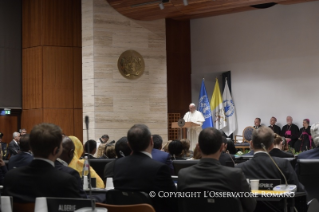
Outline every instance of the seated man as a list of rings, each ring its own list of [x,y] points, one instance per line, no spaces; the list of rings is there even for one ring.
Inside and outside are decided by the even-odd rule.
[[[133,151],[132,155],[118,159],[114,162],[114,175],[113,180],[115,189],[126,191],[142,191],[148,193],[152,191],[158,193],[159,191],[168,192],[173,192],[177,190],[170,175],[170,171],[168,166],[152,159],[151,153],[153,148],[153,142],[151,133],[147,126],[142,124],[135,124],[128,132],[127,137],[129,145]],[[152,199],[154,208],[158,212],[178,211],[176,199],[170,198],[159,198],[157,194],[156,197]]]
[[[97,144],[95,140],[88,140],[84,145],[84,154],[83,159],[86,155],[88,158],[89,159],[98,159],[94,157],[94,155],[96,152],[96,148]]]
[[[312,138],[314,144],[314,148],[310,150],[306,151],[303,152],[298,155],[298,159],[319,159],[319,123],[316,123],[312,125],[310,129]]]
[[[7,154],[11,156],[14,155],[18,154],[18,153],[20,150],[19,142],[20,140],[20,133],[18,132],[14,132],[13,135],[13,139],[9,144],[7,149],[8,153]]]
[[[174,170],[173,167],[170,155],[169,153],[162,151],[161,152],[162,146],[163,141],[161,136],[156,134],[152,136],[154,137],[153,138],[154,146],[152,150],[152,158],[157,161],[166,164],[170,169],[172,174],[174,173],[173,170]]]
[[[254,129],[257,129],[261,127],[261,119],[259,118],[255,118],[254,123]]]
[[[291,153],[283,151],[283,141],[282,137],[276,134],[275,133],[275,138],[273,143],[270,147],[269,150],[269,154],[273,157],[286,158],[290,158],[290,157],[294,158],[294,155]]]
[[[68,166],[72,159],[73,159],[75,147],[73,142],[69,137],[65,136],[64,135],[62,142],[62,152],[60,156],[56,159],[55,163],[55,167],[56,169],[69,174],[73,176],[76,179],[79,191],[82,198],[87,198],[87,196],[85,192],[83,190],[83,184],[79,174],[77,171],[69,167]]]
[[[9,165],[8,169],[11,170],[11,169],[25,166],[29,165],[32,162],[33,158],[32,154],[30,152],[29,135],[27,134],[23,135],[22,135],[20,139],[20,152],[16,155],[11,156],[9,160]]]
[[[115,151],[118,159],[119,158],[120,158],[128,156],[131,154],[131,150],[128,144],[128,142],[127,137],[123,137],[115,143]],[[113,172],[114,164],[115,160],[114,160],[105,165],[104,172],[104,179],[108,178],[109,177],[113,177]]]
[[[234,156],[231,155],[227,150],[227,141],[226,137],[222,136],[223,149],[220,155],[219,160],[220,164],[226,166],[226,162],[230,161],[230,162],[234,163],[234,158],[235,160]]]
[[[30,146],[34,156],[34,160],[27,166],[11,170],[6,175],[4,181],[4,187],[3,191],[5,196],[13,196],[13,201],[22,203],[35,202],[35,197],[45,197],[80,198],[79,188],[75,178],[69,174],[59,171],[54,168],[54,161],[58,158],[62,151],[61,141],[62,143],[62,131],[57,125],[44,123],[34,126],[30,134]]]
[[[212,191],[239,192],[251,192],[245,176],[241,170],[237,168],[226,167],[221,165],[219,161],[219,157],[224,148],[224,145],[222,139],[222,135],[219,131],[214,128],[207,128],[202,130],[199,136],[198,143],[199,150],[202,154],[202,158],[198,164],[190,167],[181,169],[178,176],[178,185],[177,187],[179,191],[183,191],[186,189],[206,189]],[[242,206],[245,211],[254,211],[254,209],[257,201],[253,198],[240,198]]]

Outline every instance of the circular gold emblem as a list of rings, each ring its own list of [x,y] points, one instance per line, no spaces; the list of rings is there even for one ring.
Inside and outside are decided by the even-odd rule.
[[[120,72],[125,78],[132,79],[136,79],[138,78],[144,73],[145,65],[143,57],[137,52],[133,50],[127,50],[121,54],[118,60],[118,68]]]

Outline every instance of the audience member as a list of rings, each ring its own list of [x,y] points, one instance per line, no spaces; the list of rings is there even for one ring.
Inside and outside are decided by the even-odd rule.
[[[222,134],[217,130],[213,128],[207,128],[202,130],[199,136],[198,142],[199,150],[202,154],[202,159],[200,159],[199,163],[193,166],[186,168],[180,170],[178,176],[178,191],[184,191],[187,189],[202,189],[214,191],[237,192],[250,192],[249,186],[246,180],[246,178],[241,169],[222,166],[218,160],[222,151],[223,151],[225,147],[222,140]],[[253,198],[239,198],[245,211],[254,211],[254,209],[257,201]]]
[[[194,160],[201,159],[202,158],[201,151],[200,153],[199,148],[197,144],[194,150],[193,158],[189,159],[190,160]]]
[[[276,125],[277,119],[275,117],[271,117],[270,122],[270,124],[269,129],[270,127],[273,131],[275,133],[279,135],[281,135],[281,131],[280,127]]]
[[[226,162],[229,161],[234,163],[234,158],[235,160],[234,156],[230,155],[228,151],[227,153],[227,141],[226,137],[222,136],[222,142],[223,148],[221,153],[219,159],[220,164],[226,166]]]
[[[289,153],[282,150],[284,149],[283,142],[283,138],[277,134],[275,134],[275,138],[273,144],[270,146],[269,151],[270,149],[269,154],[274,157],[285,158],[293,157],[295,156],[291,153]]]
[[[168,140],[170,141],[166,142],[162,148],[163,151],[169,153],[168,149],[169,143],[173,140]]]
[[[95,140],[89,140],[85,143],[84,148],[84,152],[83,159],[86,155],[88,158],[89,159],[97,159],[94,156],[94,155],[96,152],[96,148],[97,144]]]
[[[319,123],[316,123],[311,126],[311,135],[313,140],[314,148],[310,150],[303,152],[298,155],[298,159],[319,159]]]
[[[101,155],[100,159],[112,159],[116,158],[115,145],[111,144],[113,145],[106,145],[102,156]]]
[[[62,131],[57,125],[44,123],[35,126],[30,133],[30,146],[35,158],[28,166],[18,168],[14,169],[7,173],[4,182],[4,195],[12,196],[14,202],[35,202],[35,197],[61,197],[76,198],[80,197],[76,180],[74,177],[66,173],[59,171],[54,168],[54,161],[60,156],[62,149],[61,143],[62,141]]]
[[[30,151],[29,135],[27,134],[25,134],[21,136],[20,141],[20,151],[17,155],[13,155],[9,160],[9,164],[8,169],[10,170],[14,168],[23,167],[28,165],[32,162],[33,158],[33,156]]]
[[[187,139],[183,139],[179,140],[181,141],[183,147],[182,156],[185,159],[189,159],[193,157],[193,151],[189,150],[190,148],[190,141]]]
[[[151,153],[153,148],[153,142],[150,130],[146,125],[140,124],[135,124],[128,132],[127,137],[129,145],[134,153],[129,156],[117,159],[114,164],[114,175],[113,180],[115,189],[126,191],[142,191],[148,193],[152,191],[156,193],[160,191],[167,192],[175,192],[176,188],[170,175],[170,171],[168,166],[152,159]],[[178,211],[176,198],[160,198],[157,196],[151,200],[153,200],[153,206],[157,212],[164,211]]]
[[[254,123],[254,129],[257,129],[261,127],[261,119],[259,118],[255,118]]]
[[[69,138],[73,141],[75,148],[74,154],[73,158],[69,164],[69,168],[70,167],[74,169],[79,172],[80,177],[82,177],[82,173],[84,164],[84,159],[80,159],[80,158],[83,153],[83,146],[81,142],[77,137],[73,136],[69,136]],[[100,177],[91,166],[90,168],[90,172],[91,178],[96,178],[96,187],[99,188],[105,188],[104,182],[103,181]]]
[[[20,138],[20,133],[18,132],[14,132],[13,135],[13,140],[9,143],[8,148],[8,155],[10,155],[10,156],[18,154],[18,153],[20,150],[19,144]]]
[[[85,192],[83,190],[83,184],[79,174],[77,171],[69,167],[68,166],[72,159],[74,155],[75,146],[70,138],[66,136],[64,136],[62,142],[62,152],[60,156],[55,160],[55,168],[60,171],[67,173],[71,175],[76,179],[79,191],[80,194],[82,198],[87,198],[87,196]]]
[[[182,156],[183,146],[180,140],[174,140],[171,142],[170,143],[168,147],[168,150],[171,156],[171,159],[174,160],[184,160],[184,158]]]
[[[20,130],[20,134],[21,136],[27,134],[26,128],[25,130],[24,128]]]
[[[157,161],[165,164],[169,167],[172,174],[173,174],[173,167],[170,155],[169,153],[162,151],[161,152],[162,146],[163,141],[161,136],[156,134],[152,136],[154,137],[153,138],[154,146],[152,150],[152,158]]]
[[[115,144],[115,151],[118,159],[119,158],[125,157],[130,155],[132,151],[128,144],[128,142],[127,137],[122,137],[122,138],[118,140]],[[115,160],[105,165],[104,172],[104,179],[108,178],[109,177],[113,177],[113,172],[114,164]]]
[[[249,152],[242,155],[246,156],[253,155],[254,155],[254,150],[252,146],[252,141],[250,141],[249,144]]]
[[[98,158],[102,157],[105,150],[105,148],[109,139],[109,136],[106,134],[105,134],[100,137],[97,143],[96,159],[97,158]]]
[[[281,183],[285,183],[285,180],[269,156],[266,151],[273,145],[274,139],[273,132],[270,128],[266,127],[262,127],[253,131],[252,138],[252,146],[255,151],[254,153],[254,157],[246,162],[241,163],[236,166],[243,169],[243,171],[246,177],[250,179],[281,179]],[[297,191],[304,191],[304,186],[300,183],[296,174],[293,168],[288,160],[280,158],[274,157],[273,159],[287,179],[287,183],[297,185]]]

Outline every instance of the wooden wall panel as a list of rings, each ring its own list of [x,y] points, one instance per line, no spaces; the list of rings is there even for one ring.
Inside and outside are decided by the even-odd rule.
[[[36,46],[40,46],[41,42],[41,2],[44,0],[23,0],[22,3],[22,48],[27,48]]]
[[[23,49],[22,54],[22,95],[23,109],[42,108],[42,95],[43,97],[42,88],[42,47],[37,47],[33,48]]]
[[[73,68],[74,64],[73,59],[73,49],[70,47],[52,47],[45,46],[43,49],[43,108],[73,108],[73,94],[74,90],[73,83]]]
[[[41,10],[42,14],[42,24],[41,37],[42,45],[47,46],[81,46],[80,38],[77,36],[81,36],[81,21],[74,21],[77,20],[81,20],[81,15],[78,13],[81,12],[81,0],[42,0]]]
[[[76,136],[79,140],[83,142],[83,121],[84,123],[83,117],[83,113],[82,109],[74,109],[74,136]]]
[[[74,60],[73,68],[74,72],[73,71],[74,89],[74,108],[78,108],[82,109],[82,48],[73,48],[73,52]]]
[[[30,132],[34,126],[43,122],[43,110],[41,109],[27,109],[29,110],[24,110],[22,111],[21,122],[21,128],[25,128],[29,134]]]
[[[74,120],[73,109],[43,109],[43,122],[48,123],[52,123],[57,125],[60,126],[63,131],[64,134],[67,135],[73,135],[74,133],[74,123],[73,125]]]
[[[167,83],[168,113],[178,113],[183,114],[188,111],[188,106],[191,101],[191,57],[190,34],[190,21],[177,21],[170,19],[166,19],[166,38],[167,60]]]
[[[4,135],[2,139],[4,143],[9,143],[13,138],[12,136],[14,131],[18,131],[18,127],[17,123],[18,121],[18,117],[16,116],[0,116],[0,133],[1,131]]]

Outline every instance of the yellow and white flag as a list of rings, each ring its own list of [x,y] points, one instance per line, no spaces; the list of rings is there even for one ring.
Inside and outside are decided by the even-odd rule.
[[[217,129],[222,129],[227,126],[226,118],[225,115],[223,102],[219,86],[218,79],[216,79],[216,81],[214,91],[211,100],[211,104],[210,102],[212,116],[213,122],[214,127]]]

